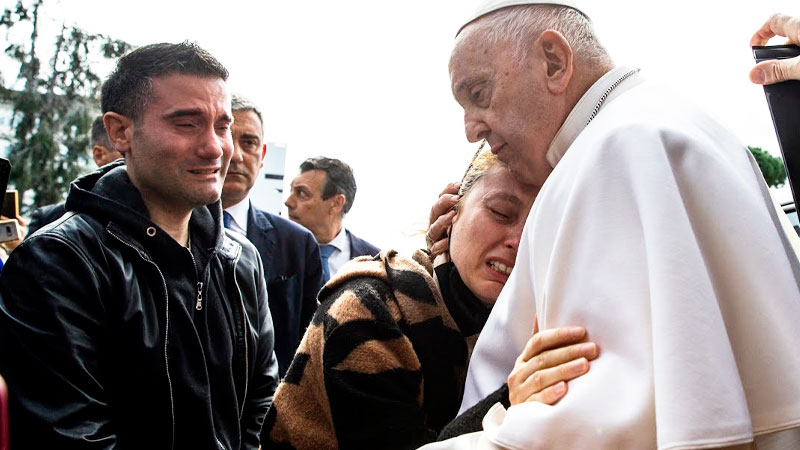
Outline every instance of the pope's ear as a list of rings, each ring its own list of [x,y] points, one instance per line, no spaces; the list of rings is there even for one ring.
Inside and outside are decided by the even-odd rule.
[[[103,122],[110,142],[113,148],[123,155],[130,151],[132,135],[133,135],[133,121],[126,116],[113,112],[106,112],[103,117]]]
[[[565,92],[573,75],[574,63],[574,53],[569,43],[562,34],[554,30],[547,30],[542,33],[537,41],[546,69],[546,81],[548,89],[554,94],[561,94]]]

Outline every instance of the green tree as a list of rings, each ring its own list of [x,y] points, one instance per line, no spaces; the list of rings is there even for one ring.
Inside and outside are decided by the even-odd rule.
[[[747,146],[755,158],[757,162],[765,180],[770,187],[777,187],[782,186],[785,182],[787,177],[784,164],[781,158],[773,156],[759,147]]]
[[[0,29],[5,29],[8,44],[5,53],[20,64],[19,74],[10,87],[0,90],[0,95],[13,104],[13,136],[9,152],[12,169],[9,181],[23,194],[32,190],[34,205],[43,205],[62,201],[71,181],[88,167],[89,155],[89,142],[87,134],[98,107],[98,95],[102,80],[95,68],[98,60],[117,58],[132,48],[125,42],[104,35],[89,33],[77,27],[63,24],[55,40],[51,58],[46,68],[42,66],[39,46],[40,18],[44,0],[19,0],[15,7],[4,10],[0,19]],[[18,32],[30,30],[30,34],[21,42],[11,42],[12,28]]]

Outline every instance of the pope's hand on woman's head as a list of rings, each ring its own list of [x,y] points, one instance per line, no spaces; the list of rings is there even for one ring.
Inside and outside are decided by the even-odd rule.
[[[585,341],[587,334],[583,327],[565,327],[538,331],[538,320],[534,319],[534,332],[523,351],[517,359],[514,368],[508,378],[509,398],[512,405],[528,401],[536,401],[552,405],[559,401],[567,392],[567,382],[584,374],[589,370],[589,361],[599,356],[596,344]]]
[[[460,183],[449,183],[441,193],[431,209],[429,219],[429,226],[426,236],[426,244],[428,249],[434,256],[443,253],[449,249],[449,240],[447,231],[452,224],[455,213],[453,209],[458,200],[458,191],[460,187]]]
[[[781,14],[773,14],[753,36],[750,42],[750,46],[764,46],[772,37],[782,36],[787,38],[787,44],[793,44],[800,45],[800,18]],[[789,59],[764,61],[756,65],[750,72],[750,78],[752,82],[766,85],[788,80],[800,80],[800,57],[790,58]]]

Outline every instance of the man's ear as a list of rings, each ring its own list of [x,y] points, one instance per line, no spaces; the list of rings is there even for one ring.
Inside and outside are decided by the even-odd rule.
[[[564,36],[556,30],[546,30],[538,37],[537,44],[542,55],[546,68],[546,83],[549,90],[554,94],[561,94],[565,92],[573,75],[574,65],[574,54],[570,45]]]
[[[331,205],[332,209],[332,212],[339,215],[343,215],[343,208],[346,200],[344,194],[337,194],[330,198],[332,201]]]
[[[260,163],[259,167],[263,167],[264,159],[266,154],[267,148],[267,144],[263,144],[261,152],[261,156]]]
[[[102,167],[105,163],[105,158],[106,152],[105,148],[99,145],[92,146],[93,159],[98,167]]]
[[[106,112],[103,117],[103,122],[110,142],[113,148],[125,156],[130,151],[133,132],[133,121],[126,116],[113,112]]]

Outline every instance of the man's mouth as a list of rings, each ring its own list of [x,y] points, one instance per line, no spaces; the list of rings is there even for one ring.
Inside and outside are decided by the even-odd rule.
[[[513,268],[513,266],[507,266],[504,264],[496,261],[492,261],[488,263],[489,267],[496,271],[509,276]]]
[[[491,152],[495,155],[497,155],[503,147],[507,144],[503,143],[505,144],[500,144],[496,146],[490,146]]]
[[[219,172],[219,168],[210,168],[208,169],[193,169],[189,170],[190,173],[200,175],[204,175],[215,174]]]

